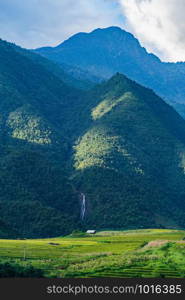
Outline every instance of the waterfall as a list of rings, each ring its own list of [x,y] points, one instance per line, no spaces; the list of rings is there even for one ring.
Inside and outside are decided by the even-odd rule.
[[[86,198],[85,194],[81,193],[81,219],[84,220],[86,209]]]

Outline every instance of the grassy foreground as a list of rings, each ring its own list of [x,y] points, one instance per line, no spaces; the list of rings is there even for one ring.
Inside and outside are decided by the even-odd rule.
[[[174,230],[151,229],[147,230],[113,231],[98,232],[93,236],[72,236],[48,239],[28,240],[0,240],[0,262],[11,262],[16,263],[22,266],[32,266],[37,269],[41,269],[45,277],[146,277],[170,277],[185,278],[185,231],[181,230]]]

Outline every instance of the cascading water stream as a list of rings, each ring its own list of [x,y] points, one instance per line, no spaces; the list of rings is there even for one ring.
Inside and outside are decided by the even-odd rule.
[[[86,198],[85,194],[81,193],[81,219],[84,220],[86,209]]]

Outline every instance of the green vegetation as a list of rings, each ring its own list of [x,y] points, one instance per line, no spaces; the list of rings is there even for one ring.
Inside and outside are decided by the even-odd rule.
[[[64,109],[79,97],[80,92],[67,86],[58,78],[36,61],[37,55],[0,40],[0,42],[0,133],[1,142],[0,147],[0,212],[2,221],[10,227],[10,233],[14,229],[17,237],[25,236],[34,237],[44,237],[69,233],[78,226],[80,211],[78,199],[78,195],[72,186],[68,179],[67,162],[69,147],[68,137],[63,134],[61,125],[64,121]],[[11,236],[6,232],[0,229],[0,235],[2,238]],[[12,238],[16,236],[12,234]]]
[[[10,278],[14,277],[19,278],[24,277],[28,278],[32,277],[39,278],[43,277],[43,271],[35,268],[31,265],[27,264],[23,264],[17,263],[10,261],[2,261],[4,262],[0,262],[0,278]]]
[[[65,72],[59,76],[53,64],[33,53],[0,40],[0,174],[0,212],[2,224],[0,228],[0,238],[44,238],[69,234],[74,230],[85,230],[89,228],[99,229],[172,228],[176,229],[185,228],[185,187],[184,183],[185,175],[185,121],[168,105],[152,91],[139,85],[118,73],[108,81],[98,85],[90,91],[83,91],[66,85],[61,79]],[[85,218],[81,221],[80,214],[82,192],[85,196],[86,202]]]
[[[16,238],[17,234],[17,232],[16,232],[13,230],[12,230],[10,226],[9,226],[4,222],[0,219],[0,234],[1,238]]]
[[[166,104],[150,90],[144,88],[131,81],[122,75],[118,74],[91,92],[88,104],[89,113],[92,117],[87,128],[82,137],[78,139],[75,147],[74,164],[77,172],[72,176],[76,186],[86,194],[87,204],[87,214],[86,223],[90,226],[96,228],[141,228],[150,226],[155,227],[173,227],[177,228],[185,226],[184,207],[185,209],[184,195],[185,189],[183,180],[184,174],[185,132],[184,122],[171,107]],[[87,114],[87,110],[84,115],[85,120]]]
[[[40,270],[40,276],[49,277],[162,277],[185,278],[185,244],[183,240],[185,231],[171,230],[151,230],[124,231],[120,231],[110,232],[112,231],[99,232],[92,236],[82,236],[75,237],[76,233],[71,236],[57,238],[37,240],[0,240],[0,275],[1,269],[6,267],[8,261],[10,265],[23,269],[28,268],[29,273],[25,273],[30,277],[35,273],[31,270]]]

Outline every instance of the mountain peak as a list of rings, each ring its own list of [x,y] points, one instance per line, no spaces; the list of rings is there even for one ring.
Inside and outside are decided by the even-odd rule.
[[[121,84],[124,83],[122,84],[127,84],[127,86],[129,86],[134,85],[136,89],[136,87],[142,87],[142,89],[146,89],[145,87],[140,85],[136,82],[133,80],[132,80],[125,75],[121,73],[118,72],[110,78],[107,82],[107,84],[119,84],[117,83]],[[149,90],[148,87],[147,90]]]
[[[133,81],[129,79],[129,78],[122,74],[118,72],[110,78],[107,82],[107,83],[111,85],[113,84],[122,83],[124,82],[129,83],[133,82]]]
[[[97,32],[100,31],[115,32],[126,32],[126,31],[117,26],[109,26],[111,27],[102,28],[98,28],[92,31],[91,33]]]
[[[64,63],[71,66],[77,67],[86,72],[102,80],[111,78],[116,72],[124,74],[133,80],[144,86],[151,88],[164,99],[168,99],[168,102],[173,104],[178,102],[183,104],[184,100],[184,89],[181,87],[184,86],[184,77],[185,63],[178,64],[170,63],[164,63],[155,55],[147,52],[134,35],[117,26],[113,26],[106,28],[98,28],[89,33],[80,33],[73,36],[61,44],[57,47],[51,49],[43,48],[35,51],[61,65]],[[180,84],[176,84],[177,80]]]
[[[93,38],[97,39],[100,35],[101,40],[102,39],[109,37],[110,39],[114,39],[114,35],[116,35],[116,37],[115,37],[116,39],[118,34],[121,37],[127,37],[128,40],[132,40],[138,45],[140,45],[138,40],[136,39],[134,35],[121,28],[117,26],[109,26],[111,27],[102,28],[98,28],[88,33],[86,32],[80,32],[73,35],[57,46],[55,47],[43,47],[35,50],[38,51],[46,51],[52,49],[58,49],[64,47],[62,46],[67,44],[67,45],[72,42],[79,42],[90,40]]]
[[[123,35],[123,34],[132,37],[132,38],[137,40],[134,35],[122,28],[117,26],[109,26],[111,27],[102,28],[98,28],[89,33],[90,35],[96,33],[105,33],[112,34],[117,33]]]
[[[119,72],[116,72],[115,75],[114,75],[109,79],[112,80],[119,80],[117,79],[121,80],[125,80],[123,79],[131,80],[127,78],[129,77],[127,77],[123,74]]]

